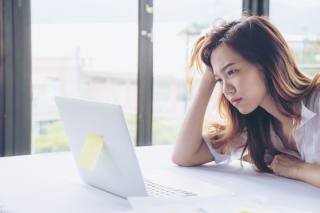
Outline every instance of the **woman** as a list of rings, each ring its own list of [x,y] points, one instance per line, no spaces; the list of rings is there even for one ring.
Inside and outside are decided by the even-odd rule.
[[[191,89],[192,83],[196,70],[203,75],[200,86],[192,103],[186,114],[174,146],[172,161],[178,165],[189,166],[202,164],[213,161],[217,163],[224,162],[229,162],[233,159],[241,159],[248,154],[248,159],[255,167],[257,171],[268,172],[295,179],[301,179],[320,188],[320,75],[318,74],[312,79],[301,72],[294,61],[289,48],[280,32],[264,17],[251,16],[253,17],[245,17],[241,20],[222,24],[198,39],[193,48],[190,63],[188,67],[187,78]],[[202,136],[202,130],[205,113],[208,103],[217,82],[221,85],[221,91],[219,97],[219,114],[224,119],[222,123],[214,122],[210,124],[208,132]],[[205,71],[201,70],[203,62],[205,66]]]

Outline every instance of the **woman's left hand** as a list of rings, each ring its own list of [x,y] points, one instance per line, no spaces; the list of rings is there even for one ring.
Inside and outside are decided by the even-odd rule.
[[[284,154],[279,154],[275,156],[272,162],[269,166],[269,167],[275,174],[286,177],[294,179],[299,179],[299,169],[306,163],[290,155]]]

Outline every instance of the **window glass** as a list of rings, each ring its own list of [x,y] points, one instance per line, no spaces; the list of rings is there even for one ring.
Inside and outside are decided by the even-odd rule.
[[[115,1],[93,0],[31,0],[32,42],[32,85],[33,91],[32,114],[32,153],[37,153],[70,150],[69,146],[54,100],[54,95],[59,95],[122,104],[133,140],[136,138],[137,82],[138,34],[138,0],[119,0]]]
[[[191,50],[193,45],[200,34],[212,27],[213,22],[217,18],[222,18],[228,21],[240,19],[242,11],[242,0],[154,0],[154,23],[153,27],[154,69],[153,110],[153,124],[152,141],[153,145],[173,144],[184,115],[189,104],[194,94],[189,95],[188,90],[188,86],[185,73]],[[195,79],[193,91],[195,91],[200,79],[199,77]],[[212,100],[216,98],[217,90],[215,90]],[[214,114],[215,113],[209,105],[208,110]]]
[[[307,74],[313,76],[320,71],[320,27],[319,23],[320,17],[320,1],[316,0],[306,0],[302,1],[298,0],[270,0],[270,20],[280,31],[283,35],[291,49],[295,60],[301,70]]]

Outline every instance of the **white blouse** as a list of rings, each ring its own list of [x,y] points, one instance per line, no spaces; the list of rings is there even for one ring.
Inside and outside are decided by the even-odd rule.
[[[294,110],[301,109],[301,123],[300,127],[297,131],[293,131],[292,134],[293,138],[295,139],[298,152],[291,150],[285,148],[281,140],[277,135],[274,130],[272,125],[270,122],[270,138],[273,145],[278,151],[294,156],[303,161],[310,163],[320,163],[320,88],[304,98],[300,101],[294,103]],[[240,159],[243,149],[235,150],[238,146],[246,143],[247,137],[247,133],[243,133],[232,145],[230,149],[231,155],[225,154],[221,154],[217,153],[215,149],[213,149],[212,145],[209,140],[207,133],[203,134],[203,138],[207,145],[210,151],[215,158],[215,163],[230,163],[234,159]],[[265,162],[271,162],[275,156],[266,150],[264,158],[265,158]],[[293,125],[295,121],[293,118]],[[245,154],[247,154],[247,150]]]

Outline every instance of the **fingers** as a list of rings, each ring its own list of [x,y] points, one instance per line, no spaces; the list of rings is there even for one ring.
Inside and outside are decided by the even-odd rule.
[[[212,29],[207,33],[205,35],[205,39],[208,39],[214,32],[214,30]]]
[[[268,166],[270,170],[274,172],[273,169],[273,160],[272,163],[269,165]]]
[[[275,155],[274,159],[277,159],[278,160],[286,158],[288,155],[283,153],[281,154]]]
[[[275,170],[277,170],[277,166],[279,165],[279,157],[276,157],[279,155],[276,155],[273,159],[269,166],[269,169],[275,173],[276,174],[277,174]]]
[[[274,173],[275,174],[281,176],[283,176],[284,169],[286,168],[283,164],[284,161],[286,160],[287,156],[286,154],[279,154],[275,156],[273,160],[269,166],[269,167]]]
[[[296,175],[298,168],[299,170],[299,165],[302,165],[304,162],[290,155],[286,154],[280,154],[275,156],[269,167],[276,175],[282,176],[290,178],[297,179],[297,175]]]
[[[207,33],[205,35],[205,39],[208,39],[210,35],[211,34]]]
[[[288,154],[287,154],[281,153],[283,154],[279,154],[274,157],[274,160],[277,160],[278,163],[285,162],[297,162],[301,161],[297,158]]]
[[[279,165],[275,162],[273,161],[269,166],[269,168],[274,174],[279,175],[281,175],[279,173],[280,165]]]

